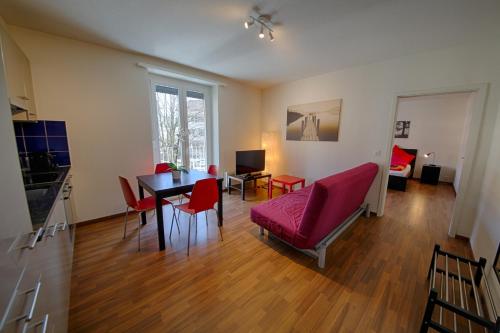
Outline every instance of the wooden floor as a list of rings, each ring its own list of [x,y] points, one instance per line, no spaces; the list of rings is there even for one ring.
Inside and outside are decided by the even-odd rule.
[[[122,240],[122,219],[115,219],[77,228],[73,273],[69,327],[72,332],[395,332],[417,332],[422,316],[427,294],[426,274],[434,243],[440,243],[445,249],[470,257],[470,249],[465,241],[448,238],[447,233],[454,197],[453,188],[448,185],[424,185],[411,181],[406,192],[389,191],[385,217],[361,218],[328,249],[326,270],[317,269],[315,260],[289,248],[275,240],[260,236],[258,227],[249,220],[249,209],[264,197],[264,189],[256,196],[249,195],[247,202],[242,202],[236,194],[224,195],[225,223],[223,229],[224,242],[219,240],[214,212],[209,218],[208,229],[203,214],[198,219],[197,235],[192,231],[191,255],[186,257],[187,233],[187,216],[181,219],[181,236],[176,233],[164,252],[157,252],[156,223],[148,223],[142,230],[141,252],[137,252],[137,223],[132,221],[126,240]],[[165,208],[168,232],[170,225],[170,208]]]

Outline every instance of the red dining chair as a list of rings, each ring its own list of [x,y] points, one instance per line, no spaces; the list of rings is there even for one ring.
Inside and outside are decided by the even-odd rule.
[[[211,175],[216,176],[217,176],[218,173],[217,166],[212,164],[213,165],[209,165],[207,172],[208,173]]]
[[[201,212],[206,212],[209,210],[215,210],[218,217],[218,213],[214,206],[218,201],[218,191],[217,180],[214,178],[198,180],[195,184],[191,195],[191,199],[189,202],[175,206],[180,211],[184,212],[190,215],[189,217],[188,234],[188,241],[187,254],[189,257],[190,241],[191,220],[193,216],[197,227],[197,214]],[[219,231],[221,240],[223,240],[221,228],[219,224]],[[170,236],[173,228],[173,220],[170,230]]]
[[[141,221],[140,217],[140,213],[145,212],[152,210],[156,208],[155,198],[151,196],[143,199],[137,200],[135,195],[127,179],[123,177],[119,176],[120,185],[127,205],[126,212],[124,220],[124,229],[123,240],[126,236],[127,221],[129,209],[139,213],[138,223],[138,251],[140,251],[140,225]],[[169,200],[163,199],[162,201],[163,205],[171,205],[173,209],[172,224],[174,219],[175,219],[177,226],[179,234],[180,230],[176,215],[175,214],[175,207]]]
[[[171,167],[170,169],[169,163],[157,163],[155,167],[155,174],[164,173],[172,172],[171,171]]]
[[[217,170],[217,166],[212,164],[213,165],[209,165],[207,172],[209,174],[213,176],[217,176],[218,172]],[[191,193],[184,193],[183,196],[188,199],[192,198],[191,197]],[[182,204],[182,199],[180,201]]]

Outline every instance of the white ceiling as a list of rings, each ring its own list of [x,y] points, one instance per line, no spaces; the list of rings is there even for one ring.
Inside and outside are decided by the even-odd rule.
[[[259,0],[13,0],[1,0],[0,14],[8,23],[77,39],[148,54],[258,85],[263,87],[281,82],[424,51],[477,40],[500,38],[500,0]],[[280,23],[275,29],[275,43],[258,39],[256,27],[248,31],[243,28],[243,22],[257,5],[264,13],[274,12],[273,20]]]

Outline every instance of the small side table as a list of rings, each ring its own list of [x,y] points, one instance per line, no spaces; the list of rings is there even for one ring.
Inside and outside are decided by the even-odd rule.
[[[268,178],[268,185],[270,185],[270,180],[272,176],[270,173],[263,173],[244,176],[242,175],[231,175],[226,173],[228,194],[230,195],[232,190],[239,190],[241,194],[241,198],[244,202],[245,198],[246,188],[246,183],[250,181],[254,181],[254,188],[256,188],[257,180],[264,178]],[[233,181],[235,181],[239,184],[234,184]]]
[[[441,166],[432,164],[423,164],[422,169],[420,181],[422,183],[428,184],[437,185],[439,181]]]
[[[269,198],[272,198],[272,193],[273,183],[278,183],[282,184],[282,190],[284,194],[286,192],[286,188],[287,184],[289,187],[289,191],[293,193],[293,186],[300,183],[302,188],[304,188],[305,184],[305,179],[288,175],[281,175],[271,179],[268,188],[268,194]]]

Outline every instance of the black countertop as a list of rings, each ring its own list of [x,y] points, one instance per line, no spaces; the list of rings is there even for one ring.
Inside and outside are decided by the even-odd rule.
[[[34,230],[45,226],[46,222],[52,211],[52,209],[56,202],[57,196],[59,193],[69,172],[70,167],[59,167],[57,169],[45,172],[28,173],[24,175],[25,188],[33,229]]]

